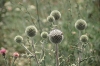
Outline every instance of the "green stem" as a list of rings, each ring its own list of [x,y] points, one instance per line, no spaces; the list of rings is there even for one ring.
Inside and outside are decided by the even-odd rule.
[[[5,64],[5,66],[8,66],[7,60],[6,56],[4,56]]]
[[[11,66],[14,66],[14,63],[17,58],[15,56]]]
[[[78,54],[78,66],[80,66],[80,62],[81,56],[80,52],[81,51],[82,48],[81,47],[81,43],[79,39],[78,49],[79,50],[81,50],[79,52],[78,50]],[[81,31],[79,31],[79,38],[80,40],[81,32]]]
[[[32,40],[32,47],[34,54],[35,59],[37,64],[37,66],[40,66],[36,55],[35,50],[33,39]]]
[[[36,0],[36,4],[37,10],[37,19],[39,26],[40,32],[41,34],[42,30],[40,26],[40,22],[39,13],[38,1],[39,0]]]
[[[56,66],[59,66],[59,56],[58,52],[59,50],[58,45],[57,43],[55,47],[56,49],[56,53],[55,51],[56,57]]]
[[[24,44],[21,44],[27,51],[29,53],[34,57],[33,53],[32,53],[26,48]]]

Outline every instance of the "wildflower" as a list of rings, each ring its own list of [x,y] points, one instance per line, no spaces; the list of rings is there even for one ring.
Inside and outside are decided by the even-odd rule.
[[[78,19],[80,20],[77,20],[75,24],[75,28],[79,30],[84,30],[87,26],[87,24],[85,20],[82,19]]]
[[[1,53],[4,57],[6,53],[6,48],[5,50],[4,48],[0,50],[0,55]]]
[[[46,32],[42,32],[41,35],[42,38],[47,38],[48,37],[48,33]]]
[[[19,58],[19,53],[18,52],[14,52],[13,55],[13,57],[17,58],[18,56]]]
[[[57,10],[53,10],[50,15],[54,17],[56,21],[57,20],[61,18],[61,13]]]
[[[18,43],[21,43],[23,41],[23,37],[19,35],[17,35],[16,37],[15,35],[14,41]]]
[[[26,28],[25,32],[27,36],[32,37],[34,37],[36,34],[37,30],[35,26],[30,26],[26,27]]]
[[[55,20],[56,19],[52,16],[48,16],[47,19],[48,22],[54,22]]]
[[[55,29],[51,31],[50,30],[49,39],[52,43],[53,43],[57,44],[61,42],[63,38],[63,34],[60,30],[56,29]]]
[[[88,39],[87,35],[83,35],[80,37],[80,41],[85,42],[89,41],[88,40]]]

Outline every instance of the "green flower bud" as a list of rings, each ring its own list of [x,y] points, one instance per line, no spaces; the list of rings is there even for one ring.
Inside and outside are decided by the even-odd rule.
[[[63,34],[60,30],[56,29],[55,29],[51,31],[50,30],[49,39],[52,43],[57,44],[61,42],[63,38]]]
[[[25,32],[27,36],[32,37],[34,37],[36,35],[37,31],[36,27],[34,26],[30,26],[26,27],[26,28]]]
[[[89,41],[88,40],[88,39],[87,35],[83,35],[80,37],[80,41],[85,42]]]
[[[41,35],[42,38],[47,38],[48,37],[48,33],[46,32],[42,32]]]
[[[54,17],[56,21],[57,20],[61,18],[61,13],[57,10],[53,10],[50,15]]]
[[[87,26],[87,24],[85,20],[82,19],[78,19],[80,20],[77,20],[75,24],[75,28],[79,30],[84,30]]]
[[[23,41],[23,37],[19,35],[17,36],[15,36],[14,41],[18,43],[21,43]]]
[[[52,16],[48,16],[47,19],[48,22],[54,22],[55,20],[56,19]]]

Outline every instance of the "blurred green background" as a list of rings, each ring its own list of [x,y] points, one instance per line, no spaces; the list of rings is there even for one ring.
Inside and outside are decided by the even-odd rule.
[[[78,35],[78,31],[79,30],[75,29],[74,25],[77,20],[81,18],[82,19],[86,20],[88,26],[83,32],[82,30],[82,34],[84,34],[88,35],[89,39],[88,43],[86,44],[84,44],[85,50],[82,57],[83,59],[89,57],[93,56],[93,58],[89,58],[81,63],[81,66],[100,66],[100,0],[37,0],[38,2],[38,7],[39,21],[38,23],[37,17],[38,19],[37,13],[36,0],[0,0],[0,48],[6,48],[7,50],[7,54],[9,61],[9,65],[10,65],[12,53],[16,51],[20,53],[20,55],[24,54],[28,54],[27,53],[24,48],[20,47],[22,46],[20,45],[15,42],[14,43],[14,38],[16,35],[20,35],[24,37],[24,39],[28,39],[27,38],[24,33],[25,32],[25,28],[30,25],[35,25],[38,30],[38,34],[34,37],[34,40],[36,44],[35,48],[37,52],[38,57],[38,59],[41,54],[41,41],[44,41],[44,39],[42,39],[40,35],[40,31],[46,31],[49,33],[52,28],[51,23],[47,22],[46,20],[47,16],[49,16],[51,11],[54,10],[59,10],[61,13],[61,18],[58,22],[58,28],[62,31],[64,35],[64,39],[59,46],[59,52],[60,66],[69,66],[74,63],[75,65],[77,61],[76,58],[76,54],[78,50],[76,49],[79,38]],[[54,51],[54,45],[49,42],[47,38],[45,41],[45,53],[46,57],[45,58],[46,66],[55,66]],[[30,59],[25,57],[25,58],[20,57],[15,61],[16,66],[29,66],[29,65],[31,61],[31,64],[36,66],[36,62],[33,60],[30,61]],[[0,56],[0,66],[4,66],[4,61],[1,55]],[[26,46],[31,50],[29,45],[27,44]],[[42,64],[41,62],[41,66],[45,66]]]

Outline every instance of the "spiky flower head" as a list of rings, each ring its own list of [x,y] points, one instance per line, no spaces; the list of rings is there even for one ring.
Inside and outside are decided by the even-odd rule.
[[[21,43],[23,41],[23,37],[19,35],[17,35],[16,37],[15,35],[14,41],[18,43]]]
[[[80,37],[80,41],[85,42],[89,41],[88,40],[88,36],[87,35],[83,35]]]
[[[55,29],[51,31],[50,30],[49,39],[52,43],[57,44],[61,42],[63,38],[63,34],[62,31],[58,30],[59,29]]]
[[[51,15],[47,17],[47,21],[50,22],[54,22],[55,20],[55,18]]]
[[[26,30],[25,31],[26,35],[30,37],[34,37],[36,35],[37,31],[36,27],[31,25],[31,26],[26,27]]]
[[[75,28],[79,30],[84,30],[87,26],[87,24],[85,20],[82,19],[78,19],[80,20],[77,20],[75,24]]]
[[[57,20],[61,18],[61,14],[58,10],[54,10],[49,14],[52,15],[55,19],[56,20]]]
[[[46,32],[42,32],[41,35],[42,38],[47,38],[48,37],[48,33]]]
[[[6,49],[2,48],[0,51],[0,55],[1,53],[4,57],[6,53]]]
[[[19,58],[19,53],[18,52],[14,52],[13,55],[13,57],[17,58],[18,56]]]
[[[70,65],[73,66],[77,66],[74,64]]]

